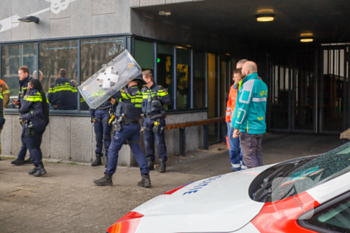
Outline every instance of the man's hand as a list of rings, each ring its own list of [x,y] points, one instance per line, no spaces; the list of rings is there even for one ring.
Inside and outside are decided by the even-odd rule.
[[[234,138],[238,138],[240,133],[241,132],[237,129],[234,129],[234,131],[232,137]]]
[[[17,99],[13,99],[12,103],[15,105],[19,105],[19,101]]]

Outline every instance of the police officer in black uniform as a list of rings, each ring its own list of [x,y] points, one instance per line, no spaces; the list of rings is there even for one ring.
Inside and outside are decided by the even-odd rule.
[[[102,163],[101,159],[103,155],[102,150],[102,146],[104,145],[106,157],[108,161],[108,149],[110,145],[111,139],[111,134],[112,124],[109,123],[110,117],[110,110],[112,106],[111,102],[107,100],[100,106],[96,109],[89,109],[90,116],[91,118],[91,122],[94,123],[94,127],[96,138],[96,149],[95,151],[96,155],[96,159],[91,165],[91,166],[95,166],[102,165]]]
[[[142,102],[142,94],[140,90],[141,85],[145,83],[140,75],[128,83],[127,88],[122,89],[112,96],[113,99],[118,101],[115,114],[116,118],[115,125],[116,123],[116,130],[109,149],[108,156],[108,163],[105,172],[105,176],[100,179],[94,181],[95,184],[99,186],[112,186],[113,184],[112,177],[116,170],[118,159],[118,154],[123,144],[128,143],[140,168],[141,172],[142,180],[138,182],[138,186],[147,188],[151,187],[151,182],[147,165],[146,157],[140,147],[140,128],[139,119],[141,114]]]
[[[28,172],[30,175],[34,175],[36,177],[46,174],[46,171],[42,162],[42,153],[40,147],[42,140],[42,136],[49,122],[49,107],[46,98],[45,94],[42,89],[40,81],[36,79],[31,79],[28,83],[28,90],[26,94],[23,98],[22,104],[19,110],[21,114],[24,126],[22,132],[21,138],[24,145],[28,148],[30,153],[30,157],[34,165],[34,169]]]
[[[19,106],[20,109],[22,104],[23,100],[23,97],[26,95],[27,91],[28,82],[32,79],[33,79],[29,74],[29,70],[27,66],[21,66],[18,71],[19,81],[19,92],[18,99],[13,100],[12,103],[15,105]],[[19,165],[30,164],[31,162],[31,157],[26,160],[25,159],[27,148],[23,142],[22,143],[17,159],[10,163],[18,166]],[[24,129],[24,127],[22,119],[20,117],[20,122],[22,126],[22,132]]]
[[[171,105],[171,100],[165,88],[161,86],[156,84],[153,80],[153,76],[150,70],[146,70],[142,72],[143,78],[146,84],[142,90],[143,96],[143,104],[142,108],[144,115],[144,139],[146,150],[146,156],[148,164],[148,168],[151,170],[154,170],[154,162],[155,158],[154,153],[154,138],[155,138],[159,156],[160,160],[160,165],[159,172],[163,173],[166,172],[167,151],[166,147],[164,129],[166,124],[165,119],[165,111],[163,105]]]
[[[58,78],[51,86],[49,89],[48,98],[48,99],[54,110],[73,110],[77,109],[77,89],[75,85],[68,79],[67,78],[67,73],[65,69],[60,69],[59,71]]]

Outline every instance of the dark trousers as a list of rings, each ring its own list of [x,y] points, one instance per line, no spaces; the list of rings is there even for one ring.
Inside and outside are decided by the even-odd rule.
[[[245,132],[242,132],[240,138],[243,159],[247,167],[250,168],[261,166],[263,165],[261,150],[262,148],[262,138],[263,134],[249,134]]]
[[[162,160],[167,161],[167,150],[165,141],[165,137],[164,130],[160,135],[156,133],[153,132],[153,127],[156,120],[151,120],[150,118],[146,117],[144,119],[144,140],[146,151],[146,157],[151,159],[153,161],[155,160],[154,143],[154,138],[155,140],[159,157]],[[164,118],[160,119],[160,127],[165,127],[166,123]]]
[[[32,160],[33,164],[38,164],[42,163],[42,153],[40,147],[42,140],[42,136],[44,132],[44,130],[35,130],[35,134],[31,136],[29,135],[25,135],[25,131],[24,128],[23,128],[21,137],[23,145],[29,150],[30,154],[31,162]]]
[[[95,153],[101,155],[102,155],[102,149],[104,145],[106,157],[107,155],[108,157],[108,150],[110,145],[111,139],[111,131],[112,127],[108,124],[109,117],[109,113],[108,110],[96,110],[95,112],[95,116],[97,120],[94,124],[94,127],[96,139],[96,148]]]
[[[105,171],[106,174],[112,175],[115,173],[117,165],[120,150],[123,144],[128,141],[130,147],[135,159],[139,166],[142,174],[149,174],[146,158],[140,146],[140,124],[132,124],[127,125],[123,125],[121,131],[115,131],[115,133],[109,148],[108,157],[108,162],[107,167]]]
[[[27,149],[27,148],[24,144],[22,139],[22,144],[17,158],[23,160],[24,160],[26,155]],[[24,127],[24,123],[22,126],[22,133],[23,135]]]

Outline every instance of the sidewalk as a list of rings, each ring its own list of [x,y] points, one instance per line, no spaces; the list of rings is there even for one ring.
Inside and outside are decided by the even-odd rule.
[[[231,172],[228,152],[225,145],[218,144],[210,147],[208,151],[198,150],[188,153],[186,157],[180,157],[174,156],[169,159],[167,173],[161,174],[155,171],[151,171],[152,188],[148,189],[138,187],[137,183],[141,178],[138,168],[118,167],[117,171],[113,178],[114,187],[99,187],[94,185],[92,181],[103,176],[104,166],[92,167],[88,164],[67,163],[53,160],[45,162],[45,167],[48,173],[43,177],[36,178],[26,173],[32,169],[32,165],[15,166],[10,164],[12,159],[2,157],[0,164],[0,233],[15,232],[43,233],[66,232],[103,232],[118,219],[137,206],[154,197],[179,186],[214,175]],[[263,141],[263,155],[265,164],[269,164],[299,156],[322,153],[334,148],[342,143],[337,136],[267,134]]]

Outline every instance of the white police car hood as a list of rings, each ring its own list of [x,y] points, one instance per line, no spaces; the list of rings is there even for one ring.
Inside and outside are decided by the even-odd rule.
[[[180,232],[232,232],[240,229],[250,222],[260,211],[265,203],[253,201],[249,196],[248,190],[251,183],[255,177],[269,166],[265,166],[244,171],[226,174],[198,181],[187,185],[174,192],[169,192],[156,197],[133,210],[143,215],[137,229],[136,233],[145,232],[161,233]]]

